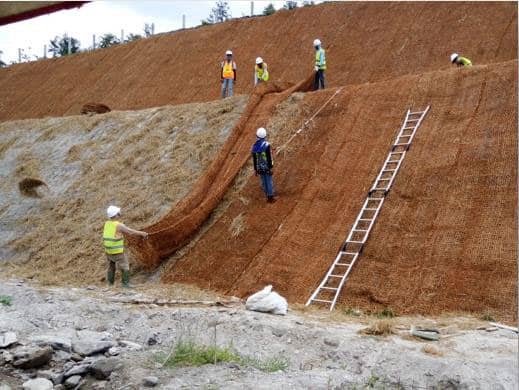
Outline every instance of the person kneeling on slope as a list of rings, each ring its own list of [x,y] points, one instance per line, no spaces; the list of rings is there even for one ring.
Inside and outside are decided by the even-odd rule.
[[[256,133],[257,139],[252,148],[252,154],[253,164],[256,176],[260,176],[262,188],[266,195],[268,203],[272,203],[275,201],[274,194],[274,189],[272,177],[272,173],[273,163],[270,145],[266,140],[266,130],[263,128],[258,128]]]
[[[115,280],[116,265],[122,271],[122,286],[127,288],[130,287],[129,282],[129,264],[124,252],[124,234],[143,237],[144,239],[148,239],[148,233],[132,229],[117,221],[117,217],[120,217],[120,208],[112,205],[107,208],[107,215],[109,220],[105,222],[103,234],[103,241],[108,263],[107,280],[109,285],[113,285]]]
[[[472,61],[467,58],[460,56],[456,53],[452,53],[450,59],[451,59],[451,63],[455,63],[458,67],[463,66],[472,66]]]
[[[269,80],[269,76],[267,64],[265,63],[261,57],[257,57],[256,60],[255,71],[254,75],[255,85],[256,85],[261,82],[265,82]]]

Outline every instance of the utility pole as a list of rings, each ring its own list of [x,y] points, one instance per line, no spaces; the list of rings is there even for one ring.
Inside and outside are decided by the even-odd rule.
[[[123,43],[124,41],[124,31],[125,30],[121,29],[121,37],[120,42]]]
[[[251,10],[250,15],[251,17],[254,16],[254,1],[249,2],[251,3]]]
[[[22,54],[22,50],[20,47],[18,50],[18,62],[21,63]]]
[[[96,48],[96,36],[97,35],[93,34],[93,50],[97,49]]]
[[[154,34],[155,28],[154,21],[151,25],[151,32],[153,36]]]
[[[185,29],[186,27],[186,16],[184,13],[182,16],[182,29]]]
[[[47,46],[45,43],[43,52],[43,56],[46,60],[47,56]]]

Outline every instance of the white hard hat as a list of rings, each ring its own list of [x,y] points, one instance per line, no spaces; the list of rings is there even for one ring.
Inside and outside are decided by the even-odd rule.
[[[262,127],[260,127],[259,129],[258,127],[256,134],[258,138],[265,138],[267,134],[266,131],[266,129]]]
[[[452,63],[453,62],[454,62],[459,55],[456,53],[452,53],[454,54],[451,54],[450,58]]]
[[[107,209],[107,215],[109,218],[113,218],[114,217],[118,214],[119,214],[121,209],[119,207],[112,205],[110,205]]]
[[[319,39],[315,39],[313,43],[314,46],[319,46],[321,45],[321,41]]]
[[[263,59],[261,57],[257,57],[256,60],[256,64],[260,64],[263,63]]]
[[[233,55],[232,51],[231,50],[227,50],[225,54],[228,55]]]

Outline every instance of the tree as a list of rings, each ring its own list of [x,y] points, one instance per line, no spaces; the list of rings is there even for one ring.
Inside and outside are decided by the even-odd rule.
[[[263,15],[267,16],[270,15],[274,14],[276,11],[276,10],[271,2],[263,11]]]
[[[286,1],[283,7],[288,10],[290,10],[294,9],[298,7],[297,1]]]
[[[303,7],[305,7],[314,6],[315,4],[315,2],[313,0],[309,1],[305,0],[304,2],[303,0]]]
[[[114,34],[110,33],[103,34],[100,38],[99,48],[106,48],[120,44],[121,42]]]
[[[125,42],[130,42],[144,38],[141,36],[143,35],[137,34],[129,33],[131,34],[128,34],[125,40]]]
[[[0,59],[0,68],[6,67],[8,65]],[[3,51],[0,50],[0,56],[3,55]]]
[[[70,54],[79,52],[80,48],[80,42],[77,38],[69,37],[65,34],[61,37],[57,36],[52,40],[50,41],[50,45],[49,52],[53,53],[53,57],[58,57],[65,56],[69,54],[69,41],[70,43]]]
[[[227,20],[231,17],[230,10],[229,6],[227,1],[219,0],[215,3],[215,7],[213,7],[209,16],[206,20],[202,20],[202,24],[212,24],[219,23],[223,22]]]

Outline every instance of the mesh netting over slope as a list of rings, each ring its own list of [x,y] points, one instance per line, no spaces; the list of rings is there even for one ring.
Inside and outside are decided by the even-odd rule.
[[[172,253],[187,242],[206,220],[218,204],[242,167],[250,156],[251,143],[255,140],[255,132],[258,127],[265,126],[278,104],[295,92],[309,90],[313,80],[313,74],[293,87],[274,83],[265,83],[258,85],[250,97],[246,108],[239,121],[233,129],[229,137],[211,164],[189,194],[168,214],[157,223],[144,229],[150,233],[149,239],[145,241],[138,239],[132,241],[134,251],[142,263],[151,268],[159,264],[160,259]]]
[[[327,50],[329,87],[385,80],[399,76],[450,68],[449,55],[456,50],[479,64],[511,60],[517,58],[517,8],[514,2],[347,2],[325,4],[288,11],[280,11],[271,16],[242,19],[196,29],[164,34],[107,49],[60,58],[16,65],[0,70],[0,120],[78,114],[83,104],[92,102],[103,103],[116,110],[213,100],[219,97],[219,64],[226,49],[233,49],[238,66],[238,81],[235,92],[240,94],[252,91],[254,59],[260,55],[268,64],[272,80],[294,82],[303,79],[313,67],[313,40],[319,36]]]
[[[186,282],[244,297],[270,283],[292,302],[304,302],[322,278],[346,236],[384,160],[408,108],[422,109],[431,103],[431,111],[420,128],[361,258],[354,271],[342,296],[341,304],[369,309],[389,305],[399,313],[439,313],[451,311],[486,311],[510,319],[514,314],[516,270],[514,253],[516,248],[514,198],[517,190],[515,181],[517,100],[517,60],[506,63],[404,77],[386,82],[345,88],[321,113],[310,128],[294,141],[293,147],[277,159],[274,180],[280,197],[276,204],[266,204],[255,177],[251,180],[227,211],[184,257],[166,268],[163,278],[167,281]],[[305,103],[315,110],[333,91],[306,94]],[[231,227],[238,219],[242,226],[237,236]]]

